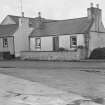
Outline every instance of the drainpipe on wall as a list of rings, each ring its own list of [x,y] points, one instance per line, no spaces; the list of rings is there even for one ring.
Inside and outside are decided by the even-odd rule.
[[[29,41],[29,51],[31,51],[30,46],[30,36],[28,37]]]

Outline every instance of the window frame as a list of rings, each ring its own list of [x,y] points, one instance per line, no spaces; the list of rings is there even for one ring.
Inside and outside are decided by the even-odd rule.
[[[70,36],[70,48],[77,48],[77,40],[77,36]],[[74,42],[73,38],[75,38],[76,40]],[[76,43],[76,44],[72,44],[75,43]]]
[[[7,48],[8,46],[8,39],[9,38],[5,37],[3,39],[3,48]]]
[[[36,39],[35,37],[35,48],[41,48],[41,38],[37,37]],[[38,41],[39,39],[39,43]]]

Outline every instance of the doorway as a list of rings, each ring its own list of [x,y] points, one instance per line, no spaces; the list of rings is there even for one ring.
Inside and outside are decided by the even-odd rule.
[[[53,37],[53,51],[58,51],[59,49],[59,37]]]

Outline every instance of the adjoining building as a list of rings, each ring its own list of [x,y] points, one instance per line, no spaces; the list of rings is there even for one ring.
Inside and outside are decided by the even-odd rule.
[[[9,15],[5,17],[1,23],[0,28],[0,41],[1,39],[0,44],[0,56],[1,58],[5,58],[5,55],[7,58],[7,56],[11,57],[15,56],[13,57],[20,57],[21,50],[22,51],[29,51],[29,36],[32,31],[33,30],[35,25],[39,19],[39,17],[32,18],[26,17],[24,17],[24,13],[22,13],[22,16],[17,16]],[[43,18],[43,21],[53,21],[51,20],[47,20]]]
[[[23,17],[25,16],[21,17],[8,15],[2,22],[0,26],[0,40],[1,38],[0,44],[0,48],[1,58],[3,54],[5,56],[7,55],[8,56],[10,55],[11,57],[11,55],[15,57],[19,57],[20,56],[20,52],[24,50],[28,50],[29,49],[28,36],[31,32],[32,31],[32,27],[29,26],[29,18]]]

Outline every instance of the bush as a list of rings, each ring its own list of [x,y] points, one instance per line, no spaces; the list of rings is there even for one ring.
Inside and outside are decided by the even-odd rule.
[[[85,47],[81,45],[80,45],[76,47],[82,49]]]
[[[93,50],[90,56],[90,59],[105,59],[105,48],[97,48]]]
[[[99,104],[103,104],[104,103],[104,99],[100,97],[100,98],[93,99],[91,100]]]
[[[68,51],[64,48],[62,47],[57,50],[59,51]]]

